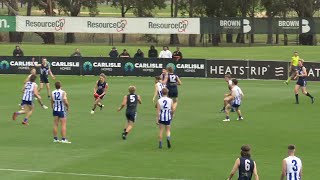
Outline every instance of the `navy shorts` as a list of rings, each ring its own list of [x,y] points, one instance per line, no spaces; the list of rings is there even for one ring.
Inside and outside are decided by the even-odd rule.
[[[167,121],[159,121],[161,120],[158,121],[159,123],[160,124],[169,126],[171,124],[171,120]]]
[[[126,112],[126,116],[127,120],[134,122],[135,122],[137,113],[135,112]]]
[[[178,96],[178,89],[176,88],[172,88],[174,89],[169,88],[169,90],[168,97],[173,98],[177,98]]]
[[[232,107],[237,108],[241,107],[240,106],[240,104],[232,104]]]
[[[99,94],[95,93],[94,96],[95,99],[98,99],[101,94]],[[104,95],[100,97],[101,101],[103,99],[105,95]]]
[[[49,83],[48,77],[46,76],[40,76],[40,83],[45,83],[45,84]]]
[[[307,81],[305,80],[298,80],[296,84],[302,87],[306,87],[307,85]]]
[[[21,106],[24,105],[33,105],[33,102],[32,101],[28,101],[22,100]]]
[[[66,116],[66,112],[62,111],[53,111],[53,116],[56,117],[62,118],[66,118],[67,114]]]

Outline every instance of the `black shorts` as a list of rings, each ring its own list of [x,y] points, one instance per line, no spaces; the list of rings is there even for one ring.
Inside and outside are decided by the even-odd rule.
[[[135,122],[137,113],[135,112],[126,112],[126,116],[127,120],[134,122]]]
[[[176,88],[171,88],[173,89],[169,88],[169,90],[168,97],[173,98],[177,98],[178,96],[178,89]]]
[[[306,87],[307,85],[307,81],[305,80],[298,80],[296,84],[302,87]]]
[[[45,84],[49,83],[48,76],[42,76],[41,74],[40,79],[40,83],[45,83]]]

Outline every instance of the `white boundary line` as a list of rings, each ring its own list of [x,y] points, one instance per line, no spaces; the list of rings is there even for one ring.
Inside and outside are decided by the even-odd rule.
[[[31,170],[13,169],[0,169],[0,171],[15,172],[35,173],[42,174],[52,174],[63,175],[80,176],[97,177],[117,178],[120,179],[134,179],[151,180],[186,180],[184,179],[174,179],[166,178],[148,177],[137,177],[123,176],[119,176],[103,174],[93,174],[79,173],[75,173],[57,172],[44,171],[36,170]]]

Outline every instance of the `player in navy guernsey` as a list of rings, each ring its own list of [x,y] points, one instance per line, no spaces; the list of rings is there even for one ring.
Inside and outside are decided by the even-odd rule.
[[[59,82],[55,82],[55,88],[57,89],[52,92],[51,101],[51,105],[53,112],[54,120],[53,135],[54,139],[53,142],[70,143],[72,143],[66,139],[66,124],[67,116],[66,114],[69,109],[69,105],[66,92],[61,89],[61,82],[57,81]],[[58,140],[58,128],[60,122],[61,124],[61,141]]]
[[[96,83],[95,87],[94,88],[94,96],[95,100],[94,101],[94,105],[91,111],[91,114],[94,114],[96,107],[99,106],[101,111],[104,106],[101,102],[107,92],[108,87],[109,87],[107,82],[106,81],[106,75],[103,73],[101,73],[99,77],[99,79]]]
[[[36,67],[39,67],[40,69],[40,83],[39,94],[42,89],[43,89],[43,86],[45,83],[46,87],[49,100],[50,98],[50,85],[48,77],[49,74],[52,78],[53,79],[55,79],[55,77],[52,72],[50,68],[50,67],[49,63],[48,63],[46,58],[42,58],[42,63],[40,64],[35,65],[34,63],[35,68]],[[33,64],[35,59],[36,58],[32,58]]]
[[[298,94],[300,87],[301,89],[303,94],[311,98],[312,105],[314,102],[314,97],[310,95],[307,91],[306,87],[307,85],[307,81],[306,79],[308,75],[307,74],[306,68],[303,65],[304,60],[303,59],[299,59],[298,64],[299,66],[295,76],[294,79],[296,79],[298,78],[294,91],[295,92],[296,104],[299,104],[299,99]]]
[[[168,70],[168,74],[167,74],[163,83],[164,84],[165,84],[169,91],[168,96],[170,98],[173,100],[173,109],[176,110],[178,103],[178,85],[182,85],[182,83],[179,77],[175,74],[174,75],[174,71],[172,67],[168,67],[167,72]]]
[[[173,100],[167,97],[169,92],[170,91],[166,88],[164,88],[160,91],[162,91],[162,97],[158,100],[157,107],[157,115],[156,122],[158,126],[159,124],[159,148],[162,148],[162,140],[164,128],[166,130],[167,142],[167,147],[170,148],[171,148],[171,124],[173,113],[174,113],[173,108]]]
[[[162,74],[160,76],[161,81],[163,82],[164,81],[166,76],[168,72],[167,73],[167,69],[163,68],[165,69],[162,69]]]
[[[23,88],[23,94],[24,92],[22,99],[23,109],[13,113],[13,115],[12,119],[15,120],[16,120],[17,116],[22,114],[26,114],[26,115],[22,123],[22,124],[26,125],[30,124],[28,122],[29,118],[32,114],[34,109],[33,101],[34,97],[37,97],[39,101],[40,100],[42,99],[38,93],[37,85],[35,82],[35,81],[37,77],[36,75],[31,75],[28,82],[26,82],[24,87]]]
[[[121,105],[118,109],[118,113],[119,112],[126,106],[126,111],[125,115],[126,115],[127,122],[123,131],[122,136],[123,140],[125,140],[128,134],[132,129],[135,121],[136,120],[137,110],[138,103],[140,104],[142,103],[141,98],[139,95],[135,94],[136,90],[136,87],[134,86],[130,86],[128,90],[129,90],[129,94],[123,97],[123,100]]]
[[[258,176],[256,163],[251,158],[251,149],[249,145],[243,145],[241,148],[241,157],[236,159],[235,163],[228,179],[226,180],[231,180],[232,178],[235,174],[237,170],[239,171],[239,175],[238,180],[251,180],[254,174],[255,180],[259,180],[259,176]]]

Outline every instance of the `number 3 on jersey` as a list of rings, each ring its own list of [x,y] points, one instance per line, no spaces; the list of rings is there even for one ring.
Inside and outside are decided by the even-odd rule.
[[[136,100],[135,95],[130,95],[130,102],[135,102]]]

